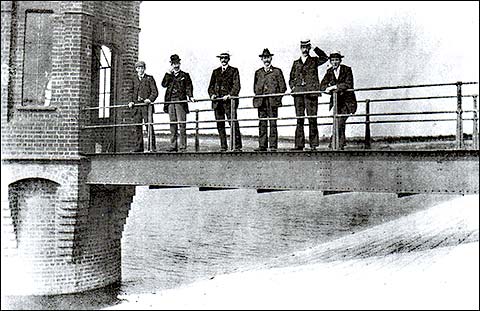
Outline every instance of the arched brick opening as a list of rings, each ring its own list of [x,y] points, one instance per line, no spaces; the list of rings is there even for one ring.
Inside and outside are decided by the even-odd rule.
[[[14,232],[17,245],[17,251],[19,255],[25,258],[34,258],[41,259],[55,255],[55,244],[51,242],[55,231],[55,209],[58,204],[58,197],[57,192],[60,185],[53,181],[47,179],[37,178],[27,178],[11,183],[8,187],[8,198]]]

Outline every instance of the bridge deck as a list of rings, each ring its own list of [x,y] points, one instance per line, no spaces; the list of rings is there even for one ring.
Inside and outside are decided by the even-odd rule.
[[[295,151],[275,152],[229,152],[225,153],[213,152],[181,153],[142,153],[90,154],[91,169],[87,179],[88,184],[123,185],[187,186],[215,188],[244,188],[268,190],[305,190],[408,193],[450,193],[479,194],[479,150],[380,150],[330,151],[300,152]]]

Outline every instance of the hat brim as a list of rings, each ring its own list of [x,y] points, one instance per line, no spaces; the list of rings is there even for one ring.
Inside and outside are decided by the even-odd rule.
[[[274,56],[274,54],[263,54],[259,55],[259,57],[265,57]]]
[[[344,56],[342,55],[337,54],[335,55],[331,55],[328,57],[329,59],[336,58],[344,58]]]
[[[224,58],[222,57],[230,58],[230,55],[218,55],[215,57],[220,58]]]

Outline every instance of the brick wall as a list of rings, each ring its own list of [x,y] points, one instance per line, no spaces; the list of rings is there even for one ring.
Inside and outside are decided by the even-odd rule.
[[[98,120],[95,113],[82,111],[83,108],[97,105],[97,99],[91,97],[92,48],[96,45],[106,45],[112,48],[117,58],[116,79],[116,102],[120,103],[128,101],[130,89],[130,79],[134,71],[133,66],[138,57],[139,9],[139,1],[54,1],[50,2],[30,1],[3,1],[2,9],[2,156],[9,158],[26,158],[73,159],[84,153],[94,152],[95,140],[103,146],[112,146],[109,151],[113,151],[113,129],[80,130],[82,126],[101,123],[113,123],[115,114],[111,113],[112,118],[105,120]],[[53,10],[54,17],[52,57],[52,100],[49,107],[41,107],[23,106],[22,99],[23,63],[24,63],[25,15],[27,10],[47,10]],[[118,149],[123,142],[128,143],[131,132],[127,130],[126,135],[121,130],[116,133]],[[117,122],[131,122],[128,115],[119,115]]]
[[[81,129],[85,125],[113,122],[113,118],[102,120],[82,108],[97,106],[97,99],[92,97],[92,49],[97,45],[106,45],[113,49],[117,59],[115,91],[118,101],[127,101],[133,66],[138,54],[139,1],[2,1],[2,48],[1,140],[2,168],[1,172],[2,270],[2,290],[12,294],[55,294],[76,292],[105,286],[121,280],[121,236],[135,188],[131,186],[98,187],[85,183],[90,166],[86,153],[94,152],[95,142],[112,146],[113,129],[90,131]],[[52,99],[49,107],[23,106],[22,93],[25,29],[25,15],[28,10],[53,10],[52,85]],[[129,139],[128,135],[116,132],[119,138]],[[9,271],[11,278],[4,284]]]
[[[9,284],[5,289],[6,294],[56,294],[76,292],[105,286],[121,280],[121,235],[135,191],[134,186],[91,186],[79,181],[85,180],[88,169],[88,161],[80,161],[76,164],[30,161],[22,163],[3,163],[2,192],[7,194],[8,200],[2,201],[2,270],[13,269],[21,262],[21,271],[13,276],[19,283],[8,281],[8,274],[1,279]]]

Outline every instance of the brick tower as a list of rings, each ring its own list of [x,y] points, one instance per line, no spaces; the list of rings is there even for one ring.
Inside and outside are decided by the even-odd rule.
[[[139,14],[140,1],[1,1],[1,58],[2,64],[1,103],[1,144],[2,166],[1,186],[2,240],[2,291],[6,294],[56,294],[77,292],[101,287],[121,281],[121,234],[135,190],[133,186],[105,186],[89,185],[86,180],[90,168],[88,154],[99,150],[109,152],[121,149],[118,141],[128,134],[127,130],[119,131],[115,128],[82,130],[83,125],[108,124],[128,121],[128,114],[117,113],[108,107],[128,100],[131,73],[138,54]],[[99,110],[84,110],[88,107],[99,107]]]

